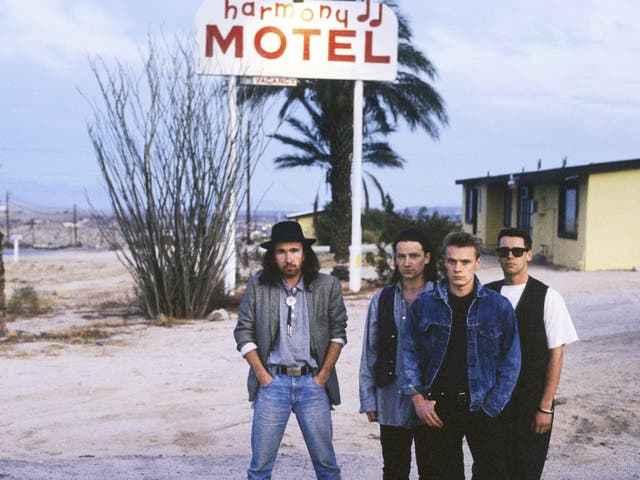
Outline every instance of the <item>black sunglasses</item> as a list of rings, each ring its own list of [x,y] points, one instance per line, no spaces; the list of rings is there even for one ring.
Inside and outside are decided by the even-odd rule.
[[[497,247],[496,251],[499,257],[505,258],[508,257],[510,251],[514,257],[522,257],[529,249],[521,247],[515,247],[511,248],[505,247]]]

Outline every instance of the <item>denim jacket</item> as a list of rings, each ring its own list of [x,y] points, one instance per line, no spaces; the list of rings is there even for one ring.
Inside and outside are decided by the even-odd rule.
[[[474,289],[474,299],[467,314],[467,362],[471,411],[483,410],[490,416],[494,417],[500,413],[509,400],[518,378],[521,364],[521,354],[515,313],[509,301],[504,297],[482,286],[476,277]],[[426,394],[433,382],[444,359],[451,332],[452,312],[448,298],[449,279],[444,277],[433,290],[420,295],[411,306],[402,346],[402,391],[407,395],[418,393]]]

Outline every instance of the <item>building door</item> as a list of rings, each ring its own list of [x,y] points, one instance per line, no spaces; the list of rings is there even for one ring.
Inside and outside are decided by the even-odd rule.
[[[520,185],[518,192],[518,228],[525,231],[530,235],[532,234],[533,220],[533,215],[535,212],[535,205],[533,197],[533,187],[526,185]]]

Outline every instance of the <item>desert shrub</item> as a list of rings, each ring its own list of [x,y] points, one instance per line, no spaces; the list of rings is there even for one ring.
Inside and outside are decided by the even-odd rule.
[[[347,266],[343,265],[335,265],[330,274],[338,279],[338,280],[343,281],[349,281],[349,269]]]
[[[390,246],[395,238],[399,231],[410,227],[417,228],[424,232],[431,246],[434,259],[439,275],[444,274],[444,266],[442,256],[442,241],[450,231],[460,231],[460,223],[448,217],[437,212],[429,213],[427,207],[420,208],[416,215],[411,215],[408,211],[400,212],[395,211],[393,203],[389,195],[386,195],[383,206],[384,210],[376,209],[371,209],[362,215],[362,235],[363,243],[373,243],[377,245],[377,251],[367,253],[364,258],[366,263],[373,266],[376,272],[380,283],[387,283],[392,276],[394,265]],[[320,244],[328,244],[330,235],[330,215],[325,214],[331,211],[332,206],[330,202],[324,208],[325,212],[319,216],[316,225],[316,235]]]
[[[389,283],[393,272],[393,261],[391,257],[381,245],[378,245],[376,253],[372,252],[367,252],[365,256],[365,262],[368,264],[373,266],[377,276],[377,283],[381,284],[381,285]]]
[[[42,306],[40,297],[32,285],[28,285],[17,288],[7,303],[7,313],[22,316],[30,316],[37,315],[42,312]]]
[[[314,225],[317,242],[317,245],[331,245],[331,229],[332,207],[332,203],[327,203],[324,207],[324,212],[319,212],[315,219]]]
[[[364,244],[377,243],[384,229],[386,220],[386,212],[379,209],[370,209],[362,215],[361,223],[362,229],[362,240]],[[315,229],[318,245],[331,245],[331,238],[332,208],[332,203],[327,203],[324,207],[324,211],[318,214],[315,224]]]
[[[432,249],[432,257],[435,261],[439,276],[445,272],[442,254],[442,243],[444,238],[449,232],[460,230],[460,223],[446,216],[441,215],[437,212],[429,213],[427,207],[422,207],[414,217],[407,211],[401,213],[394,211],[394,207],[389,195],[385,200],[384,220],[377,243],[377,253],[365,256],[366,261],[375,267],[380,281],[388,282],[393,270],[393,261],[389,248],[399,231],[411,227],[416,228],[424,232]]]
[[[123,245],[117,256],[132,275],[142,310],[148,318],[204,318],[212,309],[226,305],[221,285],[227,277],[226,267],[236,253],[229,245],[239,208],[247,192],[246,180],[266,149],[267,137],[263,129],[268,103],[246,101],[254,93],[250,87],[242,88],[242,98],[232,116],[229,107],[229,85],[226,79],[198,76],[190,40],[156,41],[150,39],[147,46],[140,49],[141,59],[132,66],[97,58],[90,64],[99,91],[97,99],[88,98],[95,116],[87,128],[111,207],[109,217],[94,208],[93,214],[108,245]]]

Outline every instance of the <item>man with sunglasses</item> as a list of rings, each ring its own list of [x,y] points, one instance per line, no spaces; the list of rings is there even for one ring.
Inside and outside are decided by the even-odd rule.
[[[499,231],[497,253],[504,276],[503,280],[486,284],[487,288],[493,289],[508,298],[516,311],[522,356],[522,365],[519,379],[511,399],[502,416],[505,430],[505,443],[507,447],[507,460],[510,480],[525,480],[540,479],[546,458],[554,415],[554,399],[561,375],[564,345],[574,342],[578,337],[564,301],[556,291],[528,274],[528,264],[532,258],[532,240],[528,233],[518,229],[510,228]]]

